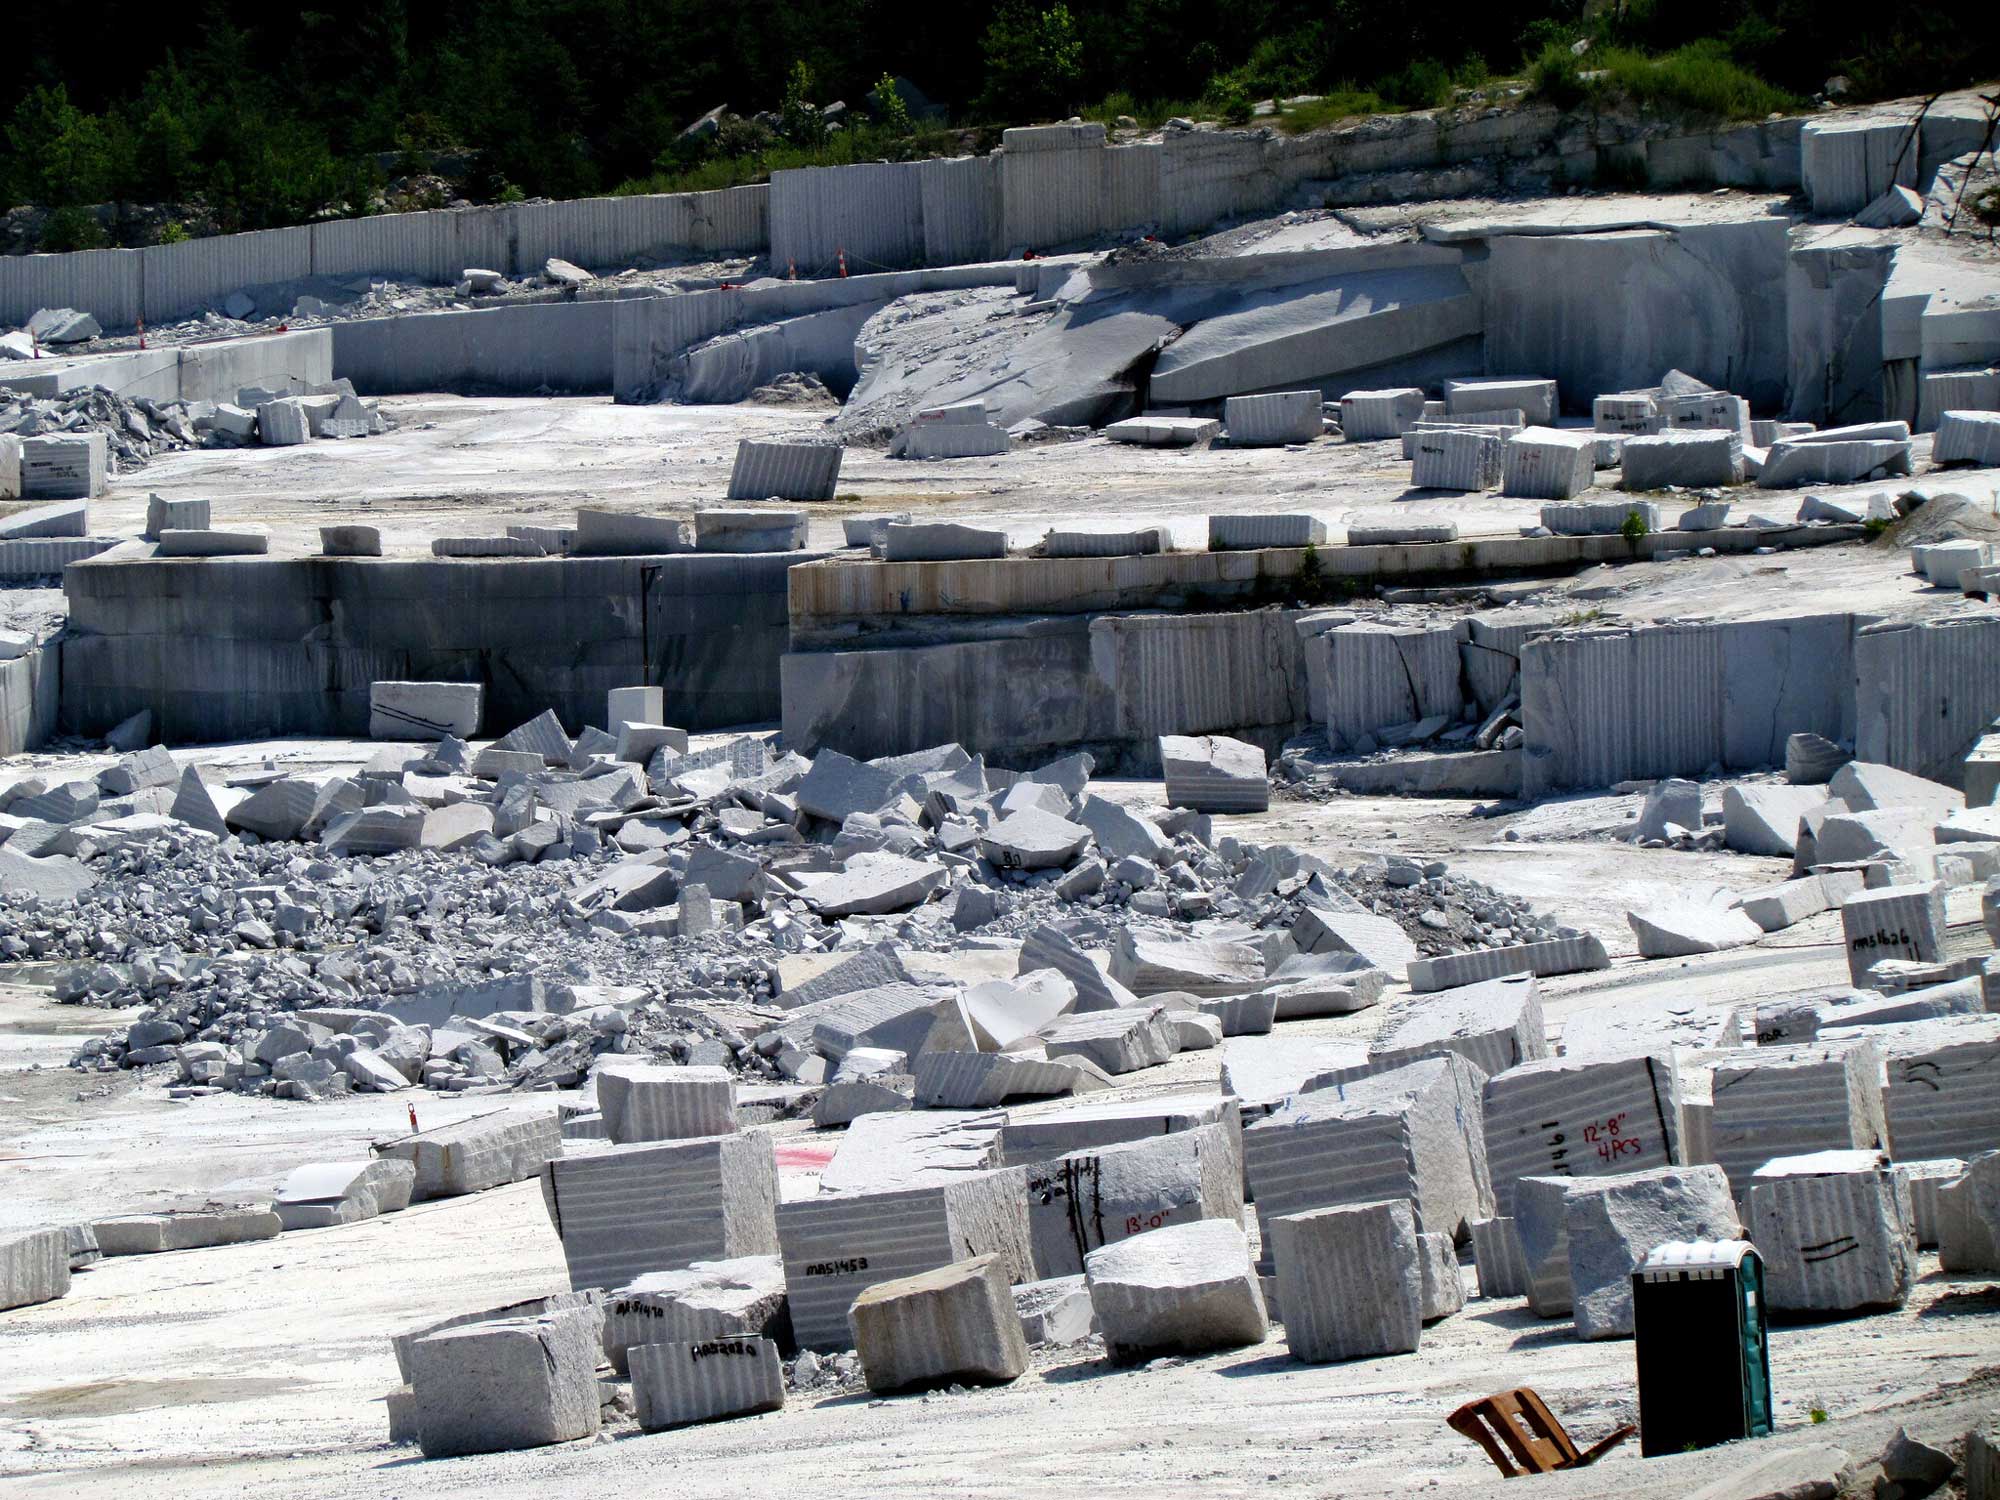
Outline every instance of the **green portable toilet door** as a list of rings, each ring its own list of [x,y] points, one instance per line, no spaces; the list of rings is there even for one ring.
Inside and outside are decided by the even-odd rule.
[[[1769,1435],[1773,1429],[1772,1400],[1768,1356],[1766,1311],[1761,1258],[1753,1253],[1746,1253],[1739,1264],[1738,1278],[1741,1301],[1740,1313],[1743,1347],[1746,1432],[1751,1437]]]

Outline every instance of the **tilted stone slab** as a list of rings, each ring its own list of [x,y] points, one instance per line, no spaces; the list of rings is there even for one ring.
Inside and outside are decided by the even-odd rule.
[[[867,1287],[855,1298],[847,1317],[869,1389],[880,1392],[953,1382],[1008,1383],[1026,1372],[1027,1348],[1010,1289],[1010,1267],[1002,1257],[989,1253]]]

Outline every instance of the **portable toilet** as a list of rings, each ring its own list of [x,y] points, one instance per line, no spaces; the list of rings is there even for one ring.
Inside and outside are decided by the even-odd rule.
[[[1773,1419],[1762,1261],[1752,1244],[1740,1241],[1669,1242],[1653,1249],[1632,1276],[1641,1448],[1648,1458],[1772,1433]]]

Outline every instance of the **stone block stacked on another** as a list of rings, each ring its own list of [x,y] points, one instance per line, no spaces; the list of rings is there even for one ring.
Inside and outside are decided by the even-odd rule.
[[[1265,812],[1269,805],[1269,785],[1264,752],[1256,746],[1225,736],[1193,736],[1161,735],[1158,742],[1168,804],[1201,812]]]
[[[1559,409],[1557,383],[1554,379],[1522,377],[1464,377],[1445,380],[1443,389],[1447,415],[1456,418],[1469,414],[1519,408],[1528,423],[1546,426],[1554,421]]]
[[[1174,1096],[1072,1105],[1054,1111],[1038,1110],[1031,1115],[1014,1110],[997,1135],[1002,1164],[1010,1166],[1039,1165],[1075,1153],[1087,1153],[1127,1143],[1147,1144],[1164,1135],[1187,1132],[1219,1122],[1228,1128],[1240,1156],[1240,1105],[1234,1099],[1207,1094]]]
[[[411,1378],[420,1447],[429,1458],[537,1447],[595,1435],[601,1420],[600,1393],[596,1372],[599,1353],[594,1310],[578,1309],[537,1318],[480,1323],[428,1335],[413,1344]]]
[[[1578,1336],[1585,1339],[1629,1337],[1633,1332],[1630,1278],[1654,1247],[1667,1242],[1727,1240],[1740,1237],[1742,1229],[1726,1175],[1717,1166],[1669,1167],[1573,1181],[1563,1197],[1572,1311]]]
[[[211,508],[208,499],[170,499],[156,494],[149,495],[145,527],[141,538],[155,542],[164,530],[203,531],[209,529],[211,522]]]
[[[1370,1063],[1379,1071],[1442,1053],[1453,1053],[1468,1060],[1487,1077],[1549,1056],[1536,976],[1529,972],[1475,983],[1402,1003],[1369,1045]]]
[[[1879,1054],[1872,1041],[1842,1041],[1765,1047],[1726,1053],[1711,1070],[1713,1109],[1710,1122],[1710,1150],[1741,1199],[1759,1168],[1773,1159],[1829,1150],[1878,1150],[1887,1139]]]
[[[69,1292],[71,1281],[71,1256],[68,1235],[62,1228],[31,1231],[0,1240],[0,1311],[36,1305],[59,1299]]]
[[[1090,1061],[1106,1073],[1115,1076],[1163,1064],[1181,1049],[1170,1013],[1162,1006],[1135,1006],[1131,1008],[1066,1015],[1041,1027],[1037,1033],[1044,1043],[1051,1062],[1076,1056]]]
[[[629,1351],[640,1344],[693,1343],[722,1338],[766,1338],[789,1344],[790,1327],[782,1258],[774,1254],[695,1262],[683,1268],[646,1274],[604,1298],[603,1346],[608,1360],[620,1375],[627,1373]]]
[[[970,1256],[993,1254],[1002,1258],[1010,1282],[1034,1279],[1022,1173],[954,1169],[926,1185],[889,1191],[837,1192],[780,1204],[776,1212],[794,1333],[801,1348],[824,1351],[848,1346],[847,1310],[866,1287],[932,1270]]]
[[[642,1431],[655,1432],[698,1423],[779,1410],[784,1407],[784,1373],[777,1344],[764,1337],[718,1336],[695,1341],[658,1342],[637,1346],[630,1351],[630,1370],[635,1416]]]
[[[774,1253],[778,1247],[775,1217],[778,1176],[770,1138],[762,1133],[616,1146],[587,1156],[551,1160],[541,1174],[543,1202],[561,1240],[572,1288],[623,1288],[648,1273],[678,1269],[698,1262]]]
[[[1401,1200],[1368,1202],[1278,1216],[1269,1220],[1278,1296],[1288,1348],[1303,1361],[1324,1362],[1415,1352],[1419,1345],[1425,1312],[1423,1254],[1410,1204]]]
[[[414,1345],[421,1339],[433,1334],[483,1323],[522,1321],[572,1311],[584,1311],[591,1317],[593,1330],[601,1323],[602,1308],[594,1293],[560,1291],[541,1296],[430,1321],[401,1333],[391,1335],[390,1342],[401,1380],[407,1385],[412,1378]]]
[[[1107,1145],[1022,1168],[1036,1275],[1043,1279],[1081,1274],[1084,1258],[1096,1248],[1172,1225],[1214,1218],[1239,1222],[1244,1202],[1240,1137],[1232,1123],[1218,1122],[1141,1140]]]
[[[913,1275],[872,1284],[855,1297],[847,1316],[869,1389],[881,1392],[953,1382],[1008,1383],[1027,1369],[1027,1349],[1010,1286],[1010,1268],[1003,1258],[989,1252]]]
[[[1095,1250],[1086,1257],[1084,1273],[1108,1360],[1127,1364],[1162,1353],[1197,1353],[1261,1343],[1268,1334],[1268,1319],[1259,1282],[1242,1229],[1234,1223],[1218,1219],[1168,1227]]]
[[[734,1075],[725,1067],[662,1065],[621,1061],[600,1065],[595,1074],[599,1104],[609,1139],[618,1144],[691,1139],[726,1135],[737,1130]]]
[[[1906,1197],[1886,1158],[1873,1150],[1832,1150],[1774,1159],[1761,1166],[1748,1181],[1746,1213],[1748,1231],[1764,1260],[1766,1298],[1774,1310],[1836,1312],[1902,1306],[1915,1276],[1915,1253]]]

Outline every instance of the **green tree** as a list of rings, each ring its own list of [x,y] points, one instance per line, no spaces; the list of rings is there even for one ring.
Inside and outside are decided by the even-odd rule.
[[[1027,0],[1005,0],[984,33],[985,91],[981,106],[996,117],[1065,113],[1073,107],[1083,75],[1083,50],[1075,20],[1062,2],[1043,8]]]
[[[16,191],[31,201],[53,206],[103,202],[113,196],[119,176],[112,135],[104,120],[84,112],[71,103],[64,84],[33,88],[18,104],[6,128],[9,152],[15,163]]]

